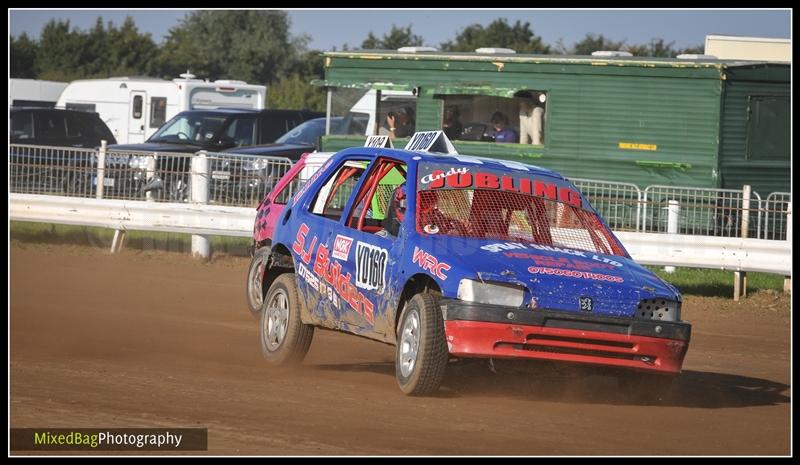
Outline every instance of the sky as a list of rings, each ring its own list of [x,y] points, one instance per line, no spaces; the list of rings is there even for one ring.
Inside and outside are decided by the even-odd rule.
[[[380,36],[388,32],[393,25],[404,27],[412,25],[412,32],[423,37],[426,45],[437,47],[443,42],[451,39],[466,26],[476,23],[486,26],[495,19],[505,18],[512,24],[517,20],[529,22],[535,34],[541,36],[545,43],[553,45],[560,39],[568,46],[582,39],[586,33],[602,34],[611,40],[634,44],[648,43],[654,38],[663,38],[667,43],[674,42],[674,48],[682,48],[704,44],[705,36],[712,34],[791,38],[791,10],[751,10],[477,10],[288,10],[291,21],[291,33],[295,36],[302,34],[310,36],[309,49],[325,50],[341,49],[343,44],[357,49],[370,31]],[[158,44],[165,38],[170,28],[178,25],[183,17],[192,10],[133,10],[129,9],[103,10],[24,10],[9,10],[9,30],[13,37],[24,32],[36,39],[44,24],[51,19],[69,20],[71,25],[85,30],[90,28],[98,16],[119,26],[129,14],[133,17],[140,31],[150,33]]]

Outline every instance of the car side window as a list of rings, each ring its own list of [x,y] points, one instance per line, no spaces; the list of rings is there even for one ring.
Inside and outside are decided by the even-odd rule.
[[[300,186],[300,175],[303,170],[298,170],[293,177],[280,191],[276,193],[274,198],[273,203],[283,205],[287,204],[288,202],[297,191]]]
[[[240,117],[242,118],[237,118],[231,123],[226,132],[226,136],[235,143],[237,147],[256,145],[255,138],[255,131],[256,117]]]
[[[407,172],[407,167],[403,162],[390,159],[380,159],[374,166],[355,198],[355,205],[347,222],[348,227],[371,233],[396,236],[405,213],[406,205],[405,187]]]
[[[29,112],[17,112],[12,114],[12,131],[11,138],[22,140],[33,139],[34,137],[33,115]]]
[[[66,134],[68,138],[79,138],[84,136],[84,126],[81,119],[78,115],[74,114],[68,114],[66,118]]]
[[[66,121],[63,113],[53,112],[44,112],[40,115],[39,124],[41,133],[40,135],[42,139],[66,139]]]
[[[260,143],[262,144],[273,143],[282,135],[288,131],[287,119],[281,116],[265,115],[260,118]]]
[[[151,97],[151,112],[149,126],[151,128],[159,128],[165,123],[166,119],[166,115],[167,97]]]
[[[340,219],[351,195],[360,178],[366,170],[369,162],[363,161],[345,161],[319,190],[311,203],[311,213],[336,221]]]

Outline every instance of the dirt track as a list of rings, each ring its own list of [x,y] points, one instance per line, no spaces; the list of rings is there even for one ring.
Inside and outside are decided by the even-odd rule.
[[[394,382],[393,347],[338,333],[318,331],[303,367],[294,371],[271,369],[260,355],[256,321],[247,314],[243,289],[247,260],[230,257],[205,266],[192,262],[186,254],[125,251],[116,257],[89,247],[16,243],[11,247],[10,322],[11,427],[209,427],[209,454],[448,454],[533,455],[790,454],[790,326],[788,298],[762,293],[739,305],[723,299],[687,297],[682,314],[693,324],[693,337],[683,371],[669,399],[659,406],[633,405],[616,395],[614,379],[603,377],[575,378],[543,368],[532,374],[490,372],[481,365],[452,365],[439,397],[405,398]]]

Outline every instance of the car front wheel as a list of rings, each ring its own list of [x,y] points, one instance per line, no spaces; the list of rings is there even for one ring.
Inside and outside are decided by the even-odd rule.
[[[406,303],[397,330],[397,341],[395,361],[396,378],[401,389],[406,395],[417,396],[429,395],[437,391],[441,384],[449,358],[448,350],[445,338],[443,319],[435,297],[427,292],[416,295]]]

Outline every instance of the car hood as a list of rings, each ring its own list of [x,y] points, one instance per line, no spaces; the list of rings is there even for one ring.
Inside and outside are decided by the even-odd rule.
[[[641,300],[654,298],[680,300],[680,296],[676,289],[630,258],[565,248],[526,243],[456,238],[448,237],[420,241],[431,251],[451,251],[446,254],[441,252],[437,254],[438,259],[448,261],[451,266],[444,291],[450,297],[455,297],[459,281],[463,279],[509,283],[524,287],[527,292],[526,303],[534,299],[536,308],[575,312],[580,312],[579,298],[588,298],[592,300],[592,313],[610,316],[632,317]]]
[[[208,148],[198,144],[179,144],[156,142],[150,143],[135,144],[124,144],[108,145],[108,151],[129,151],[160,152],[187,153],[192,153]]]

